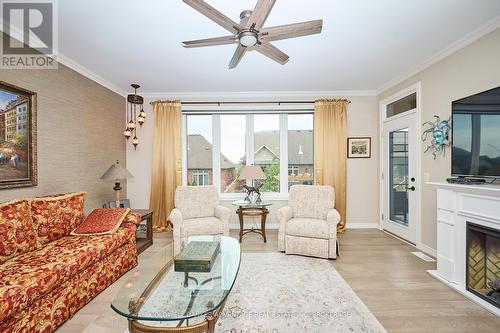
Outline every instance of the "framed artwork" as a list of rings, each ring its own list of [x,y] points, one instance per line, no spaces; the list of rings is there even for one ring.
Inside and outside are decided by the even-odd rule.
[[[347,140],[348,158],[371,158],[371,137],[349,137]]]
[[[0,189],[37,186],[36,118],[36,93],[24,89],[4,82],[0,80]]]

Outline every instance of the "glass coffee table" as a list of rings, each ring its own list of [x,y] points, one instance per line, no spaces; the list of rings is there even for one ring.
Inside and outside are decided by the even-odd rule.
[[[112,309],[129,320],[129,332],[134,333],[157,332],[213,332],[217,321],[236,279],[239,270],[241,253],[238,241],[234,238],[223,236],[195,236],[183,239],[183,246],[192,241],[211,241],[215,240],[220,242],[220,252],[210,272],[206,273],[193,273],[175,272],[171,248],[162,249],[155,257],[144,260],[141,264],[141,269],[134,271],[131,276],[119,290],[111,304]]]

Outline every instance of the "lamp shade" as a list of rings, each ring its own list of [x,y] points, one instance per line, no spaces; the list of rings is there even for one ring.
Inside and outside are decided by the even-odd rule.
[[[100,179],[106,180],[107,179],[126,179],[133,178],[133,176],[126,168],[121,166],[118,160],[116,163],[111,165],[106,172],[102,175]]]
[[[240,180],[258,180],[265,179],[267,178],[260,166],[250,165],[246,165],[242,170],[238,178]]]

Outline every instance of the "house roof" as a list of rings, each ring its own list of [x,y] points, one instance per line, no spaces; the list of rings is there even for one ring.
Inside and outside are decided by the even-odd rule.
[[[289,164],[306,165],[312,165],[314,157],[313,146],[313,130],[288,130],[288,156]],[[260,153],[268,150],[278,157],[280,152],[280,144],[279,142],[280,138],[279,131],[260,131],[255,133],[255,144],[254,146],[256,154],[255,160],[255,164],[264,164],[268,163],[266,159],[259,161],[259,157]],[[302,151],[302,155],[298,153]]]
[[[199,134],[192,134],[188,136],[188,147],[189,151],[188,156],[188,163],[187,165],[188,169],[212,169],[212,144],[205,138]],[[235,168],[234,163],[230,161],[227,157],[221,154],[221,169],[228,169]]]

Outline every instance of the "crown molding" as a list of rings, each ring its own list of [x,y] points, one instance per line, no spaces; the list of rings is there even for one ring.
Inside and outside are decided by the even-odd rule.
[[[293,101],[293,100],[312,99],[355,96],[376,96],[376,91],[372,90],[339,90],[337,91],[274,91],[240,92],[142,92],[141,94],[144,98],[153,99],[176,99],[194,101],[233,101],[242,99],[259,101],[260,100],[271,99],[275,100],[277,99]]]
[[[70,58],[61,53],[58,49],[57,53],[54,59],[58,64],[61,64],[69,68],[83,76],[118,94],[125,97],[127,93],[114,84],[92,71]],[[21,42],[23,39],[23,32],[19,28],[15,26],[11,26],[10,37],[15,39]],[[3,26],[3,22],[4,21],[0,20],[0,26]],[[0,32],[4,33],[2,29]]]
[[[128,94],[116,85],[105,79],[101,76],[92,71],[70,58],[66,56],[59,52],[56,60],[58,63],[63,65],[71,69],[85,77],[112,91],[124,97]]]
[[[500,28],[500,15],[499,15],[473,31],[467,34],[463,37],[455,42],[452,43],[445,48],[435,54],[419,65],[404,74],[399,76],[394,79],[389,81],[376,90],[376,95],[383,93],[395,86],[408,79],[438,62],[462,49],[497,29]]]

